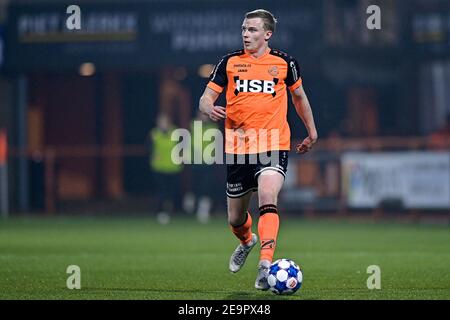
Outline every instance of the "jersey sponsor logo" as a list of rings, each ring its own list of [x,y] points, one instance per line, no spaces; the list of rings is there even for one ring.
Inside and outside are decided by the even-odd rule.
[[[248,64],[243,63],[239,64],[234,64],[233,67],[236,68],[247,68],[251,67],[251,64]]]
[[[274,78],[274,81],[262,80],[239,79],[239,76],[234,77],[236,87],[234,92],[235,96],[242,92],[260,93],[264,93],[271,94],[274,98],[276,94],[275,90],[275,86],[279,80]]]

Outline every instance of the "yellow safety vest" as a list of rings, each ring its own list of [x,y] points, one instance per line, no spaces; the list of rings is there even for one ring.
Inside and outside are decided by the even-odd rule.
[[[149,163],[152,170],[156,172],[163,173],[173,174],[178,173],[182,170],[182,165],[178,164],[175,164],[172,160],[171,156],[173,148],[177,145],[178,141],[171,141],[171,134],[174,129],[172,128],[165,132],[164,132],[158,128],[151,129],[150,136],[153,147],[150,158]]]

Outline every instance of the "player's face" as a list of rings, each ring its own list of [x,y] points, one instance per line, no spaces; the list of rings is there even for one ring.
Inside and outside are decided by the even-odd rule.
[[[251,18],[249,19],[244,19],[242,26],[242,35],[244,47],[247,51],[252,52],[256,52],[263,47],[266,43],[266,39],[268,40],[273,32],[264,30],[264,21],[260,18]]]

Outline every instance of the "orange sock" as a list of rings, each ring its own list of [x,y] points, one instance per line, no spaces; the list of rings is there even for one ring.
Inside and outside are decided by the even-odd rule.
[[[251,216],[249,212],[247,212],[247,217],[245,223],[239,226],[234,226],[230,225],[232,231],[236,237],[240,240],[242,244],[246,244],[251,241],[252,237],[252,229],[251,231],[252,224],[252,220]]]
[[[260,216],[258,224],[258,231],[260,239],[261,248],[260,255],[260,260],[268,260],[272,262],[276,245],[277,237],[279,226],[279,218],[276,205],[265,205],[260,208]]]

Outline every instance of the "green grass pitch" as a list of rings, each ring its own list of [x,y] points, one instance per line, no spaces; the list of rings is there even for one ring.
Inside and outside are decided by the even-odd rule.
[[[215,218],[208,226],[197,223],[194,219],[176,218],[167,225],[159,225],[153,217],[91,218],[70,217],[36,218],[21,217],[0,221],[0,299],[193,299],[260,300],[279,299],[283,300],[352,299],[450,299],[450,231],[448,226],[383,223],[314,221],[282,216],[277,250],[274,258],[291,258],[303,268],[304,279],[302,288],[293,296],[277,296],[269,292],[260,292],[253,288],[259,252],[256,246],[240,273],[232,274],[228,271],[229,256],[237,244],[224,219]],[[66,270],[69,265],[78,265],[81,270],[81,290],[69,290],[66,286],[67,275]],[[366,285],[368,276],[367,267],[371,265],[378,265],[381,269],[381,290],[369,290]]]

